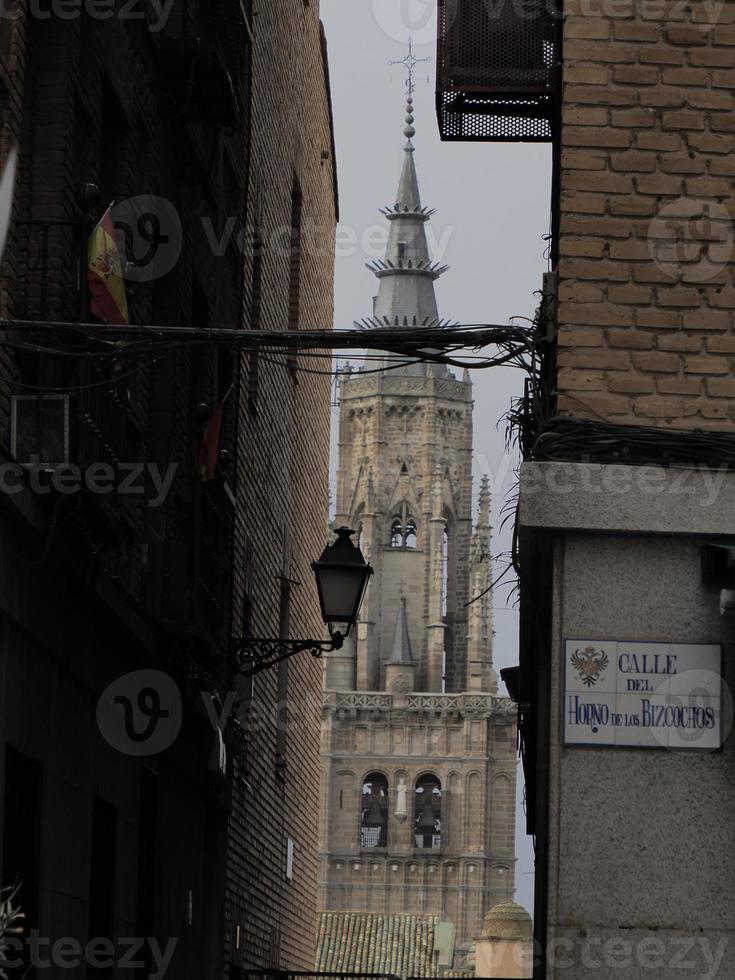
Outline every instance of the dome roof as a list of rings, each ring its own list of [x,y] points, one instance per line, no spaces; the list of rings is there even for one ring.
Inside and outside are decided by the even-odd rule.
[[[497,904],[486,915],[483,922],[483,937],[488,938],[506,940],[512,940],[531,939],[533,932],[532,919],[526,909],[514,902]]]

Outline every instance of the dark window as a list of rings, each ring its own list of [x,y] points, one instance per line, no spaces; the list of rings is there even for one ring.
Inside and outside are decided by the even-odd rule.
[[[291,210],[290,272],[289,277],[289,313],[288,326],[290,331],[299,330],[300,320],[301,261],[302,255],[302,211],[303,201],[301,189],[297,179],[295,178],[292,191]],[[295,381],[298,364],[297,351],[291,351],[287,356],[287,365]]]
[[[229,483],[234,484],[236,475],[235,458],[236,453],[237,395],[237,387],[236,362],[232,351],[219,347],[216,359],[216,405],[224,404],[220,436],[220,455],[218,466],[221,477]]]
[[[46,395],[35,396],[12,395],[11,422],[11,448],[14,459],[22,465],[32,465],[51,466],[66,462],[69,458],[69,402],[68,395]]]
[[[415,847],[419,848],[436,849],[441,847],[441,805],[442,793],[440,780],[433,773],[421,777],[416,781],[415,790],[415,810],[414,825]]]
[[[284,775],[287,765],[287,751],[289,664],[289,660],[285,659],[278,664],[277,673],[277,694],[276,717],[277,724],[276,741],[276,770],[278,774]],[[290,615],[291,583],[283,579],[281,584],[279,623],[279,638],[288,639],[290,626]]]
[[[264,251],[264,243],[261,226],[256,226],[253,231],[252,240],[252,271],[250,313],[250,330],[261,330],[262,296],[262,286]],[[257,407],[259,376],[259,353],[256,348],[249,355],[247,393],[249,406],[252,412],[256,413]]]
[[[143,937],[155,936],[157,833],[157,807],[158,775],[146,765],[140,769],[139,798],[137,885],[137,935]],[[146,979],[154,969],[149,944],[146,943],[137,958],[144,964],[136,970],[136,975]]]
[[[2,887],[20,886],[14,905],[19,905],[26,918],[22,922],[24,932],[39,928],[40,844],[41,811],[42,805],[42,768],[40,764],[28,758],[10,746],[6,746],[3,819]],[[8,975],[34,980],[38,973],[27,961],[28,951],[21,955],[25,964]]]
[[[247,720],[247,714],[253,700],[255,691],[255,680],[254,676],[246,677],[235,671],[233,680],[240,704],[238,712],[238,717],[241,723],[245,724]],[[242,616],[241,637],[246,638],[252,638],[252,602],[250,596],[246,594],[243,598],[242,605]]]
[[[116,879],[117,814],[115,809],[99,797],[95,796],[93,805],[92,828],[90,854],[90,872],[88,934],[89,940],[96,938],[104,938],[115,942],[115,901]],[[90,980],[112,977],[112,967],[99,968],[90,966],[87,975]]]
[[[106,209],[113,199],[126,196],[127,190],[126,182],[127,174],[128,128],[127,120],[119,100],[109,81],[105,78],[103,86],[103,98],[101,115],[102,129],[100,164],[100,183],[101,197],[100,204]]]
[[[387,778],[381,773],[374,772],[368,775],[363,782],[361,800],[361,837],[360,844],[361,848],[387,847],[389,790]]]

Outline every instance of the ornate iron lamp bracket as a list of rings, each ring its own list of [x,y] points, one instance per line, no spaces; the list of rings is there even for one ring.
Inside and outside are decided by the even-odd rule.
[[[237,672],[243,676],[249,677],[269,668],[299,653],[307,651],[315,658],[320,658],[325,653],[340,649],[344,642],[344,636],[336,631],[329,640],[313,640],[259,639],[235,638],[233,642]]]

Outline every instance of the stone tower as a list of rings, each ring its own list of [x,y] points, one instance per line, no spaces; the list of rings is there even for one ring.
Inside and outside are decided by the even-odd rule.
[[[356,530],[362,550],[375,569],[355,635],[326,662],[322,736],[321,909],[386,913],[425,912],[454,923],[458,965],[470,951],[488,908],[513,899],[516,756],[515,712],[509,700],[499,698],[492,660],[492,598],[490,588],[490,491],[483,481],[476,520],[472,516],[472,386],[467,372],[459,379],[443,365],[416,363],[385,353],[376,373],[348,373],[342,376],[335,527],[345,523]],[[430,260],[425,228],[433,213],[421,204],[414,159],[413,101],[408,99],[402,170],[394,204],[382,211],[391,226],[385,259],[369,266],[380,283],[372,316],[357,324],[366,327],[440,327],[433,282],[446,270]]]

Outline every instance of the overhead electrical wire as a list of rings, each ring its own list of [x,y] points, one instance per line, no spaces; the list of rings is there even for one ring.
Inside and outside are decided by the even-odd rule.
[[[100,351],[74,351],[75,356],[84,353],[118,355],[123,351],[129,353],[144,352],[163,345],[225,346],[245,350],[273,348],[304,350],[365,349],[417,356],[424,360],[440,360],[459,350],[470,348],[476,350],[491,345],[507,347],[512,354],[528,353],[533,347],[533,331],[521,327],[486,324],[434,328],[414,327],[394,327],[346,330],[257,330],[204,327],[177,327],[131,324],[114,325],[42,320],[20,320],[0,319],[0,333],[31,334],[39,333],[72,337],[100,345]],[[11,341],[1,340],[2,345],[19,342],[17,338]],[[65,354],[70,352],[66,347],[58,351]]]

